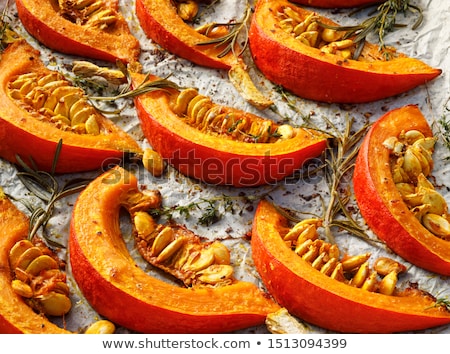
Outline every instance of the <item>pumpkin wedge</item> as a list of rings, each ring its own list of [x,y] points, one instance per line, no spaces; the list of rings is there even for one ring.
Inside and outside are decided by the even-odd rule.
[[[131,34],[126,21],[118,10],[118,0],[112,0],[99,2],[94,0],[88,1],[71,1],[65,0],[61,1],[45,0],[16,0],[17,13],[25,29],[36,39],[41,43],[51,49],[63,53],[112,62],[119,60],[127,63],[138,62],[140,53],[140,46],[138,40]]]
[[[413,132],[431,140],[433,135],[429,124],[417,106],[413,105],[408,105],[390,111],[380,118],[371,128],[363,142],[356,161],[353,179],[355,196],[362,215],[373,232],[382,240],[396,253],[408,261],[424,269],[446,276],[450,276],[450,241],[444,237],[438,237],[424,226],[431,210],[416,202],[411,209],[408,202],[418,195],[423,200],[423,204],[431,203],[437,206],[438,200],[442,205],[442,199],[437,196],[430,186],[419,188],[423,195],[417,192],[417,184],[424,184],[414,180],[414,176],[408,173],[405,177],[407,181],[399,180],[399,176],[404,170],[408,172],[408,165],[398,166],[399,161],[409,161],[408,153],[394,158],[389,147],[390,142],[406,132]],[[412,185],[412,189],[402,193],[408,185]],[[448,215],[448,211],[442,209],[439,213]],[[429,167],[427,173],[423,174],[425,178],[431,172]],[[434,195],[433,200],[429,199],[427,195]],[[422,169],[415,171],[422,174]]]
[[[27,238],[29,227],[29,220],[8,198],[0,187],[0,216],[1,220],[0,227],[0,285],[2,290],[0,298],[0,333],[33,333],[37,334],[46,333],[70,333],[51,322],[44,316],[35,312],[13,288],[11,284],[13,280],[12,276],[13,272],[10,265],[9,258],[10,252],[14,245]]]
[[[119,211],[123,206],[129,211],[139,207],[144,196],[138,189],[136,176],[117,166],[91,182],[80,195],[74,207],[70,235],[69,248],[72,273],[85,297],[97,312],[105,316],[115,323],[139,332],[150,333],[204,333],[227,332],[252,326],[263,324],[268,313],[275,311],[280,308],[251,282],[236,281],[230,285],[218,287],[184,288],[151,276],[138,266],[128,252],[119,227]],[[129,200],[137,202],[137,206]]]
[[[223,50],[224,46],[217,47],[217,44],[203,45],[198,44],[212,39],[197,31],[183,20],[177,12],[177,8],[172,0],[136,0],[136,14],[142,28],[148,37],[165,49],[180,57],[202,66],[220,69],[228,69],[237,64],[237,60],[231,52],[221,58],[219,55]]]
[[[303,98],[331,103],[360,103],[374,101],[402,93],[427,82],[440,75],[441,70],[430,67],[421,61],[396,52],[393,48],[387,48],[382,54],[377,45],[367,42],[357,60],[352,59],[355,47],[351,39],[342,40],[343,32],[331,32],[322,28],[318,23],[335,26],[334,22],[314,12],[304,9],[284,0],[259,0],[256,5],[249,31],[249,46],[255,64],[268,79]],[[390,59],[386,60],[387,55]]]
[[[143,131],[153,148],[169,163],[185,175],[212,184],[246,187],[274,183],[291,175],[295,170],[299,169],[306,160],[316,157],[325,149],[327,136],[312,130],[295,128],[288,125],[280,125],[256,115],[234,108],[213,103],[211,99],[192,88],[184,89],[158,90],[142,95],[136,96],[134,100]],[[143,81],[143,75],[133,74],[134,86],[139,86]],[[159,80],[157,76],[148,76],[149,81]]]
[[[332,331],[354,333],[388,333],[424,329],[450,323],[450,312],[443,306],[437,306],[433,297],[417,289],[410,289],[397,295],[388,295],[378,292],[373,292],[351,285],[344,279],[337,280],[338,276],[326,275],[325,270],[313,268],[311,260],[307,261],[305,256],[300,257],[288,245],[284,238],[291,229],[288,221],[270,201],[263,200],[258,205],[254,219],[251,242],[253,259],[255,266],[268,290],[278,303],[294,315],[310,323]],[[330,252],[331,248],[325,248]]]
[[[21,39],[8,46],[2,54],[0,61],[0,138],[2,142],[0,146],[0,157],[15,163],[17,154],[27,163],[31,163],[30,158],[35,162],[39,170],[50,171],[55,155],[55,151],[60,140],[62,140],[62,148],[56,172],[60,173],[85,171],[99,168],[109,159],[122,159],[125,153],[141,153],[141,149],[134,139],[101,114],[90,105],[81,89],[71,85],[60,73],[49,70],[40,59],[40,53],[28,44],[25,40]]]

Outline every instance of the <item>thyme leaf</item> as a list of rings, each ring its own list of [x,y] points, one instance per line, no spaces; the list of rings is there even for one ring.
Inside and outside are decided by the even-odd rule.
[[[163,216],[169,219],[174,218],[176,213],[187,218],[191,217],[191,212],[195,210],[201,210],[202,214],[198,219],[199,224],[206,226],[209,226],[221,220],[224,215],[228,212],[233,214],[237,212],[236,202],[240,201],[245,204],[238,210],[239,215],[251,204],[260,197],[242,195],[236,196],[221,195],[210,198],[201,198],[200,200],[183,205],[177,205],[169,207],[165,207],[150,210],[150,214],[157,217]]]
[[[4,8],[3,11],[0,16],[0,53],[4,51],[8,45],[19,39],[20,37],[11,27],[9,23],[7,21],[7,11],[9,4],[9,0],[7,0]]]
[[[438,121],[438,122],[440,126],[439,130],[439,134],[443,143],[443,144],[449,151],[450,153],[450,120],[445,113],[444,113]],[[450,112],[450,107],[447,107],[447,105],[450,101],[450,98],[448,98],[447,103],[445,109],[447,113]],[[445,160],[450,160],[450,155],[446,157],[445,156]]]
[[[450,311],[450,300],[446,298],[437,298],[435,304],[431,307],[438,307],[442,306],[446,308],[446,309]]]
[[[210,23],[206,32],[207,33],[213,30],[215,27],[224,26],[231,28],[231,30],[225,35],[220,37],[197,43],[197,45],[209,45],[214,44],[216,48],[224,48],[217,56],[219,58],[225,57],[228,53],[232,52],[235,57],[239,57],[245,50],[248,44],[248,22],[250,18],[252,12],[248,2],[246,8],[243,18],[236,22],[232,23],[223,24],[219,23]],[[243,37],[243,43],[240,48],[239,52],[236,52],[236,45],[239,38]]]

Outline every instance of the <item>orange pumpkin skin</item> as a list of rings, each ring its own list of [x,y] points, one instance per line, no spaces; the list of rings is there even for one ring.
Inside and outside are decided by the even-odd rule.
[[[280,235],[280,229],[287,227],[288,223],[287,219],[279,213],[270,202],[263,200],[258,206],[254,220],[251,241],[253,260],[263,282],[271,294],[280,305],[285,307],[292,314],[310,323],[333,331],[349,333],[389,333],[424,329],[450,323],[450,312],[442,308],[435,308],[431,297],[422,295],[406,296],[388,296],[363,290],[332,279],[314,268],[290,249]]]
[[[120,167],[116,167],[96,179],[80,194],[73,211],[69,244],[72,273],[84,295],[96,311],[105,316],[112,321],[132,330],[145,333],[204,333],[227,332],[252,326],[263,324],[268,313],[276,311],[280,308],[252,283],[239,281],[227,286],[212,288],[182,288],[150,276],[137,266],[129,254],[120,232],[119,223],[119,210],[127,193],[135,192],[138,188],[136,177]]]
[[[71,333],[51,323],[46,317],[34,312],[31,307],[26,304],[20,296],[15,293],[11,286],[12,277],[9,262],[9,252],[15,243],[27,237],[29,226],[29,219],[8,199],[0,188],[0,281],[1,292],[0,301],[0,333],[16,334],[23,333],[47,334],[54,333]]]
[[[320,8],[347,8],[365,6],[380,3],[384,0],[290,0],[291,2],[307,6],[315,7]]]
[[[284,0],[259,0],[256,6],[249,31],[249,46],[254,62],[263,74],[270,80],[303,98],[331,103],[360,103],[374,101],[402,93],[427,82],[440,75],[441,70],[432,68],[419,60],[403,56],[387,61],[364,62],[353,60],[345,60],[334,54],[323,53],[320,49],[308,46],[298,41],[280,28],[277,24],[276,13],[281,7],[288,6],[297,9],[300,14],[310,14],[310,11],[297,7]],[[367,42],[366,46],[372,46],[372,51],[378,52],[378,46]],[[326,18],[321,18],[324,23],[332,25],[337,25]]]
[[[223,48],[215,48],[215,44],[209,45],[198,45],[198,43],[212,40],[206,36],[199,33],[193,28],[184,22],[177,13],[176,9],[171,0],[136,0],[136,14],[142,28],[148,37],[165,49],[174,54],[180,57],[202,66],[220,69],[229,69],[234,65],[238,63],[232,52],[221,58],[218,57]]]
[[[138,40],[132,35],[124,18],[118,11],[118,1],[112,0],[107,2],[108,6],[117,12],[118,19],[115,24],[104,30],[83,27],[72,22],[61,16],[58,12],[58,7],[52,0],[16,0],[17,12],[22,23],[27,31],[37,40],[49,48],[62,53],[95,59],[103,60],[115,63],[117,59],[126,62],[138,62],[140,53],[140,46]]]
[[[403,130],[415,129],[421,131],[425,136],[432,137],[431,128],[417,106],[408,105],[388,112],[373,125],[362,143],[356,162],[353,179],[355,196],[362,215],[373,232],[382,240],[396,253],[411,263],[430,271],[450,277],[450,243],[435,236],[426,229],[408,208],[404,202],[394,183],[389,164],[389,150],[382,145],[386,137],[397,136]]]
[[[7,85],[12,78],[21,74],[30,73],[47,74],[52,72],[44,66],[40,58],[40,53],[29,45],[24,39],[11,44],[3,53],[0,62],[0,141],[0,157],[16,164],[16,155],[20,156],[25,162],[30,163],[30,157],[34,161],[39,169],[45,171],[51,170],[58,142],[61,138],[63,145],[59,158],[56,173],[80,172],[97,169],[109,161],[116,163],[122,159],[125,153],[140,153],[141,149],[136,141],[105,117],[101,116],[101,123],[109,133],[97,135],[81,134],[60,130],[50,123],[38,120],[25,110],[19,107],[7,94]]]
[[[207,183],[221,185],[231,185],[237,187],[250,187],[273,183],[292,175],[294,171],[300,168],[305,161],[320,155],[326,147],[326,137],[315,132],[299,131],[296,137],[278,143],[246,143],[213,136],[202,132],[182,121],[172,110],[169,103],[169,95],[161,91],[155,91],[144,95],[140,95],[135,98],[135,104],[143,131],[153,148],[170,164],[185,175]],[[228,107],[230,112],[251,115],[240,110]],[[142,79],[134,75],[136,84]],[[151,76],[151,80],[158,79]]]

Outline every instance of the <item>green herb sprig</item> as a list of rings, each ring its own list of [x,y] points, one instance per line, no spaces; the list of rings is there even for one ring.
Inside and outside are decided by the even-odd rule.
[[[332,121],[324,116],[324,121],[329,129],[325,130],[318,128],[311,120],[311,115],[306,115],[299,111],[294,98],[281,87],[277,87],[277,91],[282,97],[290,109],[301,115],[303,122],[303,127],[321,131],[330,137],[328,141],[328,146],[323,155],[323,163],[318,165],[313,169],[307,171],[307,176],[323,173],[326,181],[329,192],[329,200],[325,202],[325,198],[321,197],[322,201],[323,211],[322,219],[325,232],[325,236],[331,243],[335,243],[334,237],[332,231],[335,228],[342,229],[352,234],[369,242],[374,242],[366,232],[364,227],[357,222],[349,210],[348,206],[352,199],[352,194],[350,182],[345,178],[351,175],[354,166],[354,162],[359,150],[359,146],[362,138],[370,127],[369,123],[364,124],[359,130],[353,133],[354,117],[346,117],[344,130],[341,132]],[[299,222],[295,218],[290,217],[291,220]],[[300,173],[299,178],[306,177]]]
[[[181,88],[177,84],[169,80],[170,75],[164,78],[159,79],[151,81],[147,80],[150,74],[146,74],[143,81],[136,88],[132,89],[132,80],[130,71],[126,67],[120,60],[116,64],[126,77],[127,84],[118,95],[114,96],[103,96],[95,97],[97,96],[90,97],[89,96],[90,100],[103,101],[112,101],[123,98],[132,98],[146,93],[155,91],[160,90],[175,89],[179,90]]]
[[[186,219],[191,217],[194,210],[201,210],[202,214],[198,219],[199,224],[205,226],[209,226],[221,220],[226,213],[239,213],[240,216],[248,206],[263,197],[242,195],[236,196],[222,195],[210,198],[201,198],[200,200],[183,205],[178,205],[150,210],[150,214],[156,217],[167,217],[169,220],[173,218],[178,214],[186,218]],[[237,207],[236,202],[240,200],[243,204],[239,210]]]
[[[395,27],[405,27],[405,25],[399,24],[397,22],[397,15],[400,13],[407,14],[408,12],[412,12],[418,14],[418,18],[414,23],[412,27],[413,30],[417,29],[423,21],[423,13],[421,8],[410,3],[410,0],[387,0],[378,6],[375,11],[376,14],[356,25],[352,26],[331,26],[323,23],[319,23],[322,27],[334,29],[340,31],[345,31],[344,39],[352,38],[355,43],[358,43],[358,47],[354,55],[354,59],[357,59],[360,55],[364,45],[366,38],[370,33],[374,33],[378,36],[380,51],[385,50],[386,46],[384,41],[386,33],[393,31]],[[351,15],[367,7],[363,7],[351,12]]]
[[[439,131],[438,133],[440,137],[445,148],[450,152],[450,118],[447,118],[447,115],[450,111],[450,107],[447,107],[448,103],[450,103],[450,98],[449,98],[446,105],[445,106],[445,112],[438,121],[439,125]],[[446,157],[445,156],[445,160],[450,160],[450,155]]]
[[[9,23],[6,19],[7,19],[7,12],[9,4],[9,0],[7,0],[5,7],[2,12],[0,16],[0,53],[4,51],[8,45],[19,39],[20,37],[11,27]]]
[[[224,48],[217,56],[219,58],[225,57],[228,53],[232,52],[235,57],[239,57],[245,50],[248,44],[248,22],[250,18],[252,11],[250,7],[247,2],[246,9],[242,19],[236,22],[224,24],[218,23],[211,23],[205,33],[207,33],[217,27],[222,26],[226,26],[231,28],[230,32],[223,36],[209,40],[197,43],[197,45],[209,45],[214,44],[216,48]],[[237,43],[239,38],[243,38],[243,43],[241,43],[239,52],[236,52]]]
[[[47,224],[53,214],[56,202],[61,199],[72,194],[79,192],[86,187],[90,180],[88,179],[74,179],[69,181],[61,187],[54,175],[57,163],[62,147],[62,140],[60,140],[57,146],[51,172],[40,171],[34,166],[30,167],[24,162],[20,156],[16,156],[18,163],[22,170],[17,173],[18,177],[27,189],[35,196],[45,203],[44,207],[34,206],[28,201],[24,200],[20,200],[31,212],[28,238],[32,239],[33,237],[41,227],[45,230]],[[64,247],[64,246],[49,238],[44,233],[43,237],[51,246]]]

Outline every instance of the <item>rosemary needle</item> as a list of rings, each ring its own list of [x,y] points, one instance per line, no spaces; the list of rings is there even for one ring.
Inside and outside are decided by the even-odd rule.
[[[233,26],[230,32],[223,36],[202,42],[196,44],[198,45],[208,45],[215,44],[215,48],[225,48],[216,56],[219,58],[225,57],[228,53],[232,52],[235,57],[239,57],[244,51],[247,46],[248,42],[248,29],[247,24],[249,19],[252,12],[250,7],[247,2],[245,14],[241,20],[235,23],[223,24],[215,23],[211,23],[209,27],[210,32],[214,27],[223,26]],[[235,50],[238,39],[240,36],[244,36],[244,43],[238,53],[235,52]]]
[[[357,25],[351,26],[332,26],[321,23],[319,24],[323,27],[347,32],[343,37],[344,40],[350,38],[356,43],[358,43],[357,51],[355,52],[354,59],[358,58],[362,50],[367,36],[371,33],[375,33],[378,37],[381,51],[386,48],[384,40],[386,33],[392,31],[396,27],[404,27],[404,25],[397,24],[396,20],[399,13],[413,12],[418,14],[418,18],[414,23],[412,27],[413,30],[417,29],[423,21],[423,13],[421,8],[410,3],[410,0],[387,0],[378,6],[375,12],[376,14]],[[353,14],[367,7],[362,7],[350,13]]]
[[[40,227],[45,228],[53,213],[56,202],[61,199],[67,196],[81,191],[86,187],[90,180],[86,179],[74,179],[69,181],[61,187],[54,176],[57,163],[62,147],[62,139],[58,143],[53,161],[51,172],[39,171],[35,167],[31,168],[22,160],[20,156],[16,156],[19,165],[22,167],[23,171],[18,172],[18,177],[27,189],[35,196],[45,203],[45,207],[36,207],[31,205],[31,203],[22,200],[22,203],[31,211],[29,232],[28,237],[30,240],[36,234]],[[59,247],[64,247],[51,239],[44,235],[44,239],[51,245]]]

